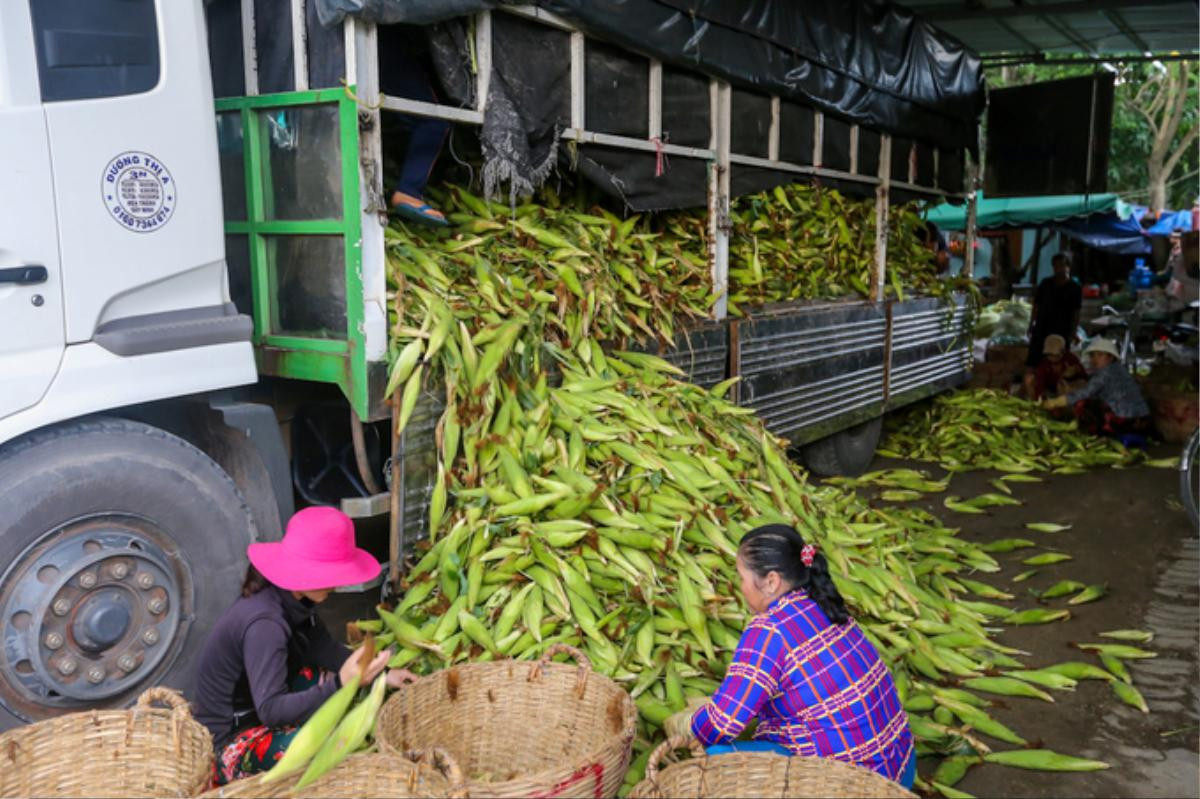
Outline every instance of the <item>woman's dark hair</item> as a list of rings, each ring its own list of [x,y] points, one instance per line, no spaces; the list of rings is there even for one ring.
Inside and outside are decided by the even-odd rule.
[[[271,584],[253,565],[248,565],[246,573],[243,582],[241,592],[242,597],[249,597],[259,592]]]
[[[747,567],[761,580],[773,570],[794,589],[802,589],[823,611],[831,623],[839,625],[850,619],[844,601],[830,577],[826,560],[819,552],[814,556],[811,566],[805,566],[800,556],[806,543],[794,528],[780,524],[770,524],[753,529],[743,537],[739,545],[739,551]]]

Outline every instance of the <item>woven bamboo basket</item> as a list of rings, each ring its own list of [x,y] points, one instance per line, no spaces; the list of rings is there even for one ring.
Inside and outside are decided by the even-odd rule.
[[[185,699],[170,689],[154,686],[143,693],[129,710],[94,710],[68,714],[14,729],[0,735],[0,797],[191,797],[205,788],[211,775],[213,749],[210,733],[193,719]],[[152,703],[162,703],[167,708],[153,707]]]
[[[527,663],[510,660],[459,665],[431,675],[401,688],[383,705],[377,722],[376,738],[381,750],[394,752],[431,746],[445,747],[464,769],[470,797],[614,797],[628,768],[637,710],[626,692],[608,678],[594,672],[583,653],[566,645],[553,645],[538,662]],[[562,652],[571,655],[579,665],[550,662],[551,657]]]
[[[264,783],[262,774],[235,781],[202,794],[200,799],[292,799],[299,796],[308,799],[336,799],[342,797],[371,797],[375,799],[465,799],[467,794],[461,770],[450,755],[440,748],[400,755],[374,752],[353,754],[332,770],[301,790],[296,792],[295,786],[302,776],[301,771],[280,780]]]
[[[731,799],[771,798],[784,799],[849,799],[853,797],[879,797],[883,799],[916,799],[915,795],[873,771],[827,758],[785,756],[766,752],[744,752],[707,756],[694,738],[674,737],[659,745],[648,759],[645,778],[631,790],[629,799],[707,799],[711,797],[727,797]],[[688,748],[694,757],[663,766],[663,760],[673,759],[675,750]]]

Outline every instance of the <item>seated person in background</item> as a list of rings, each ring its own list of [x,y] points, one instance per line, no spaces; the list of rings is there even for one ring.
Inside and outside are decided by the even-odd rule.
[[[1027,398],[1034,400],[1039,400],[1048,395],[1061,395],[1082,386],[1087,376],[1082,364],[1074,354],[1066,350],[1065,340],[1061,335],[1054,334],[1047,336],[1043,344],[1043,358],[1035,369],[1026,371],[1024,382]]]
[[[922,244],[932,255],[932,260],[936,266],[939,275],[944,274],[948,271],[950,254],[946,238],[940,231],[937,225],[931,221],[926,221],[924,229],[917,232],[918,237]]]
[[[1175,313],[1187,307],[1190,303],[1200,299],[1200,231],[1190,231],[1181,237],[1177,247],[1173,248],[1166,270],[1170,277],[1166,290],[1169,297],[1169,309]]]
[[[1150,410],[1137,383],[1124,366],[1118,362],[1118,352],[1114,342],[1098,336],[1090,342],[1084,352],[1089,358],[1092,368],[1092,373],[1086,385],[1081,389],[1043,401],[1043,407],[1052,410],[1070,406],[1082,430],[1095,435],[1116,436],[1127,434],[1146,434],[1151,428]]]

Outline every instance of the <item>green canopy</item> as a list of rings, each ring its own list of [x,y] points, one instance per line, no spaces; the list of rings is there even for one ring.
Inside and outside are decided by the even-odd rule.
[[[1122,220],[1132,215],[1132,208],[1115,194],[1069,195],[988,199],[980,192],[977,208],[977,227],[981,229],[1008,227],[1034,227],[1076,217],[1084,217],[1096,214],[1114,214]],[[966,227],[967,206],[944,203],[929,210],[925,217],[945,230],[963,231]]]

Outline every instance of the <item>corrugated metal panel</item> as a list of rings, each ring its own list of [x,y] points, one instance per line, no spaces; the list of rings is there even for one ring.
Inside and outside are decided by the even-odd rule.
[[[971,315],[964,298],[957,298],[952,307],[937,299],[922,299],[896,304],[893,309],[892,361],[889,379],[888,408],[892,409],[918,400],[928,395],[960,384],[966,380],[971,366],[970,333]]]
[[[422,393],[403,435],[403,531],[405,541],[410,543],[428,537],[428,509],[437,467],[437,455],[435,441],[435,428],[445,408],[443,385],[439,382]]]
[[[728,327],[718,324],[707,324],[678,333],[673,348],[664,353],[657,342],[638,344],[635,349],[656,354],[687,372],[688,381],[706,388],[713,386],[726,378],[728,365]]]
[[[794,308],[741,322],[738,335],[740,372],[743,377],[740,388],[740,403],[755,409],[771,431],[797,443],[838,430],[838,422],[854,423],[847,414],[882,404],[884,368],[886,317],[883,307],[860,302]]]

